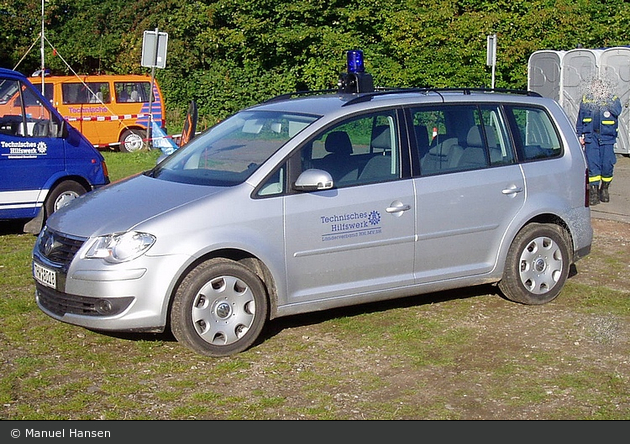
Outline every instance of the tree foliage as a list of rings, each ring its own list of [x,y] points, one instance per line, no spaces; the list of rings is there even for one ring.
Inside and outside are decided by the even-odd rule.
[[[155,70],[170,109],[185,110],[190,100],[196,100],[200,115],[212,122],[247,106],[287,91],[335,88],[339,73],[345,70],[345,50],[357,48],[364,50],[367,70],[373,75],[377,86],[489,87],[492,69],[486,65],[486,35],[496,34],[498,43],[495,87],[526,89],[528,57],[535,51],[542,49],[568,50],[580,45],[591,48],[627,45],[630,4],[620,0],[357,0],[351,4],[341,0],[249,0],[138,1],[116,0],[46,0],[44,13],[46,66],[56,73],[149,73],[140,64],[144,31],[158,29],[169,34],[166,68]],[[38,41],[42,21],[41,0],[0,0],[0,66],[18,69],[29,74],[42,64]]]

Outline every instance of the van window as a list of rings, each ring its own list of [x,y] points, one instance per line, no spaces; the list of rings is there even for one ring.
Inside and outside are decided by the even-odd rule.
[[[243,182],[262,164],[296,134],[315,120],[315,116],[288,113],[243,111],[223,121],[202,136],[194,138],[187,146],[185,150],[176,151],[149,173],[152,177],[175,182],[211,186],[232,186]],[[272,194],[271,186],[264,194]],[[279,187],[281,178],[277,175],[277,183]]]
[[[44,95],[47,100],[51,103],[53,102],[53,89],[54,91],[53,85],[49,83],[45,83],[45,87]],[[31,106],[37,104],[37,99],[35,99],[35,101],[31,103],[29,100],[31,99],[25,99],[25,103],[27,106]],[[41,85],[37,85],[36,87],[39,92],[41,92]],[[34,97],[33,95],[29,95],[29,97]]]
[[[27,86],[16,80],[4,80],[0,88],[0,132],[6,135],[24,137],[57,137],[61,127],[60,121],[52,116],[50,112],[33,92]]]
[[[508,136],[508,126],[505,120],[504,114],[499,107],[492,105],[481,105],[481,116],[484,127],[486,141],[488,146],[489,158],[491,166],[512,164],[516,162],[516,159],[513,147]]]
[[[116,93],[116,101],[120,103],[123,102],[149,102],[150,84],[149,82],[115,82],[114,86]]]
[[[111,96],[108,82],[91,82],[89,83],[66,83],[62,84],[62,98],[63,104],[77,104],[100,103],[109,103],[111,100]]]

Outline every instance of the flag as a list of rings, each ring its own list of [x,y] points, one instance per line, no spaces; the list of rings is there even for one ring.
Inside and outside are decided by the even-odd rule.
[[[191,101],[188,110],[185,122],[183,128],[181,137],[179,143],[180,147],[186,144],[195,137],[197,118],[197,109],[195,101]]]
[[[158,125],[154,120],[152,123],[152,142],[153,148],[157,148],[161,149],[164,154],[169,155],[173,153],[178,147],[165,133]]]

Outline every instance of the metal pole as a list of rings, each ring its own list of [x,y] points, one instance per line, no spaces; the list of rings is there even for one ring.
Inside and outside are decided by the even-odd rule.
[[[492,75],[491,88],[494,89],[495,83],[495,77],[496,55],[497,41],[496,34],[492,34],[487,36],[487,60],[486,62],[488,66],[491,66],[492,70]]]
[[[497,39],[496,34],[493,34],[493,41],[492,62],[492,89],[496,88],[495,87],[495,73],[496,65]]]
[[[155,71],[157,64],[158,57],[159,39],[159,34],[157,26],[155,29],[155,37],[154,58],[152,66],[151,77],[151,82],[149,98],[149,125],[147,131],[148,139],[148,143],[150,150],[152,147],[152,135],[153,115],[152,111],[153,99],[153,90],[155,79]]]
[[[45,29],[44,22],[45,24],[44,6],[45,0],[42,0],[41,5],[41,40],[40,44],[41,66],[41,73],[40,71],[41,79],[41,91],[43,96],[45,92],[45,82],[44,84],[45,74],[44,70],[45,68],[45,56],[44,52],[45,48],[45,44],[44,43],[45,37],[44,33]]]

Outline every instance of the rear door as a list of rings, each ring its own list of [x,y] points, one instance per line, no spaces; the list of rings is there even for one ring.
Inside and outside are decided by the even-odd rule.
[[[440,155],[446,156],[442,161],[450,167],[442,170],[434,168],[435,162],[428,163],[422,170],[423,158],[419,160],[420,170],[419,177],[415,178],[418,240],[415,256],[415,270],[417,282],[424,283],[488,273],[495,267],[498,252],[506,231],[525,202],[525,183],[507,134],[507,126],[500,107],[496,106],[479,107],[472,105],[439,105],[411,110],[414,125],[421,125],[431,129],[436,128],[438,135],[444,134],[457,139],[457,146],[447,153],[444,149]],[[426,155],[436,154],[430,150]],[[426,134],[426,131],[415,131],[419,133]],[[436,144],[432,149],[440,148]],[[424,144],[424,139],[417,146]]]

